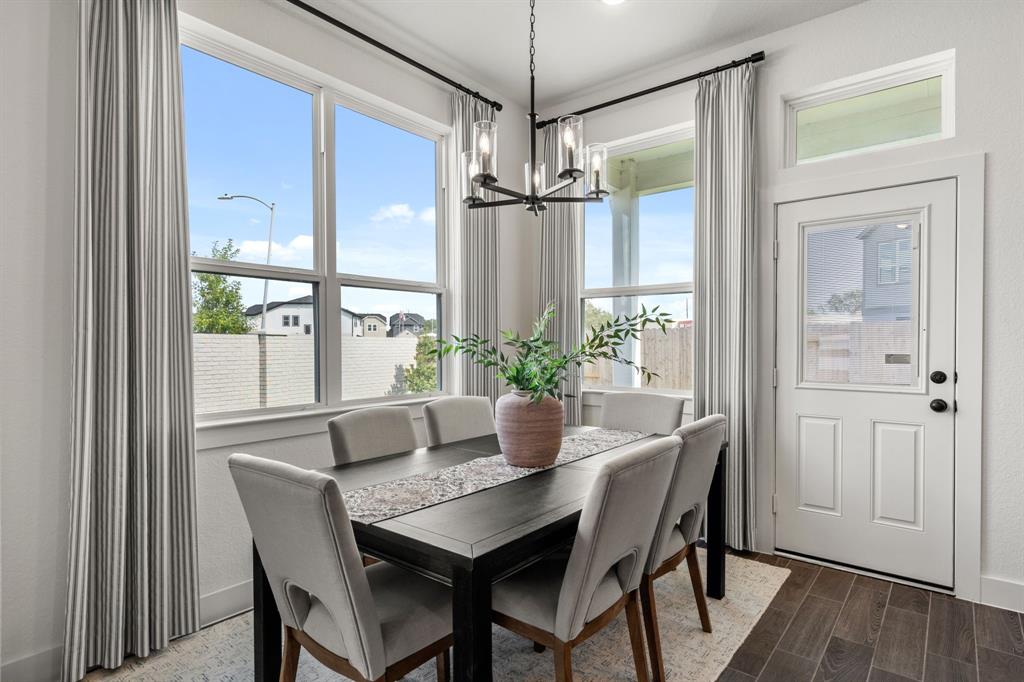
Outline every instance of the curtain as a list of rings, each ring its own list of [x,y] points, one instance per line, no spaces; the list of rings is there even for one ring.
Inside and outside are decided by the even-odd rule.
[[[756,285],[754,166],[755,82],[753,65],[748,64],[700,79],[696,96],[695,147],[695,272],[694,319],[695,337],[694,418],[722,412],[728,419],[727,439],[729,443],[726,473],[727,508],[726,519],[727,543],[738,550],[753,549],[755,474],[753,454],[755,385]]]
[[[548,203],[541,220],[541,245],[539,315],[551,301],[556,305],[556,316],[548,328],[547,337],[560,344],[563,349],[570,349],[581,343],[581,314],[580,287],[582,276],[580,252],[582,242],[583,204]],[[582,376],[573,372],[563,388],[565,424],[577,425],[582,423]],[[556,176],[558,165],[557,155],[558,145],[557,124],[550,124],[544,128],[543,161],[546,166],[546,186],[550,187],[559,181]],[[576,182],[568,188],[561,190],[557,196],[581,196],[582,182]]]
[[[82,0],[79,40],[78,126],[74,239],[74,364],[72,394],[72,465],[68,593],[62,678],[79,680],[90,666],[118,667],[127,653],[145,656],[198,627],[197,563],[188,227],[177,18],[175,0]]]
[[[459,207],[458,242],[456,272],[460,319],[459,334],[464,337],[474,333],[500,344],[499,321],[499,255],[498,208],[468,210],[458,195]],[[452,96],[454,175],[460,182],[451,183],[456,187],[461,187],[461,154],[472,149],[472,130],[474,122],[484,120],[493,121],[495,116],[494,108],[465,93],[454,92]],[[493,403],[501,393],[501,385],[496,376],[495,368],[484,368],[471,363],[468,358],[461,356],[455,360],[460,363],[461,394],[489,397]]]

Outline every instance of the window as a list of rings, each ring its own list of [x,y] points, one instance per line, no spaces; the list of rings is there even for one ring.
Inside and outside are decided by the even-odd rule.
[[[644,385],[634,369],[606,361],[584,368],[583,386],[611,388],[648,387],[659,390],[692,391],[693,359],[692,293],[693,267],[693,139],[679,136],[672,140],[611,153],[608,166],[610,196],[602,204],[587,204],[584,211],[584,252],[583,333],[600,323],[620,315],[630,315],[656,306],[672,315],[673,323],[664,335],[658,328],[647,329],[639,340],[628,339],[623,351],[633,361],[644,365],[660,376]]]
[[[438,178],[445,126],[375,103],[372,117],[357,110],[368,106],[348,98],[335,83],[310,70],[301,74],[260,61],[185,30],[181,49],[192,259],[195,412],[200,416],[338,405],[348,400],[375,399],[440,391],[442,370],[426,353],[426,347],[440,330],[445,296],[441,250],[444,216],[436,211],[442,191]],[[364,315],[371,314],[374,322],[364,325]],[[402,173],[392,172],[397,159]]]
[[[912,274],[912,256],[911,241],[908,237],[894,241],[877,243],[877,278],[878,284],[894,284],[910,281]]]
[[[951,137],[954,133],[954,52],[949,51],[827,84],[798,95],[786,97],[787,117],[787,164],[793,165],[869,151]]]

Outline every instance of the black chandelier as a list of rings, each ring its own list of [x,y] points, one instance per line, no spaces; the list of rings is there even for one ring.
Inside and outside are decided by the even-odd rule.
[[[535,110],[535,46],[535,0],[530,0],[529,68],[530,72],[530,140],[529,161],[525,164],[524,193],[498,185],[497,170],[497,124],[492,121],[478,121],[473,124],[472,149],[462,153],[463,202],[470,209],[476,209],[521,204],[536,215],[547,208],[546,202],[573,203],[601,202],[608,193],[603,184],[606,180],[607,146],[599,143],[583,146],[583,118],[578,115],[567,115],[558,119],[558,183],[546,188],[545,164],[537,162],[536,136],[538,115]],[[586,175],[586,190],[583,196],[552,196],[557,192],[572,185]],[[479,193],[483,189],[513,198],[491,201],[483,199]]]

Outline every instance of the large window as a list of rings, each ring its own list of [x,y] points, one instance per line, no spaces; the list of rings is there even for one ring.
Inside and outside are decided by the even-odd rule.
[[[197,416],[335,405],[354,400],[380,400],[441,390],[441,372],[425,349],[440,331],[444,298],[443,269],[439,264],[440,204],[439,159],[443,158],[441,128],[409,121],[399,112],[374,107],[374,117],[359,112],[361,104],[312,74],[298,74],[251,60],[198,37],[186,39],[181,48],[193,278],[193,368]]]
[[[692,313],[693,247],[693,139],[686,138],[610,154],[608,168],[610,196],[602,204],[587,204],[584,213],[584,254],[583,333],[607,320],[658,306],[674,319],[665,335],[657,328],[646,329],[639,339],[628,339],[623,349],[628,358],[646,366],[659,375],[649,384],[643,384],[634,369],[606,361],[584,368],[584,386],[595,388],[647,388],[687,392],[692,390],[693,341]]]

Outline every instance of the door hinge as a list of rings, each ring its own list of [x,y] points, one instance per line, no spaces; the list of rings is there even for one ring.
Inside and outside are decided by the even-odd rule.
[[[773,387],[777,387],[778,376],[778,372],[777,368],[773,368],[772,385]]]
[[[777,514],[777,494],[773,494],[772,497],[772,512],[773,514]]]
[[[774,240],[773,243],[773,258],[774,260],[778,260],[779,254],[779,244],[778,240]]]

